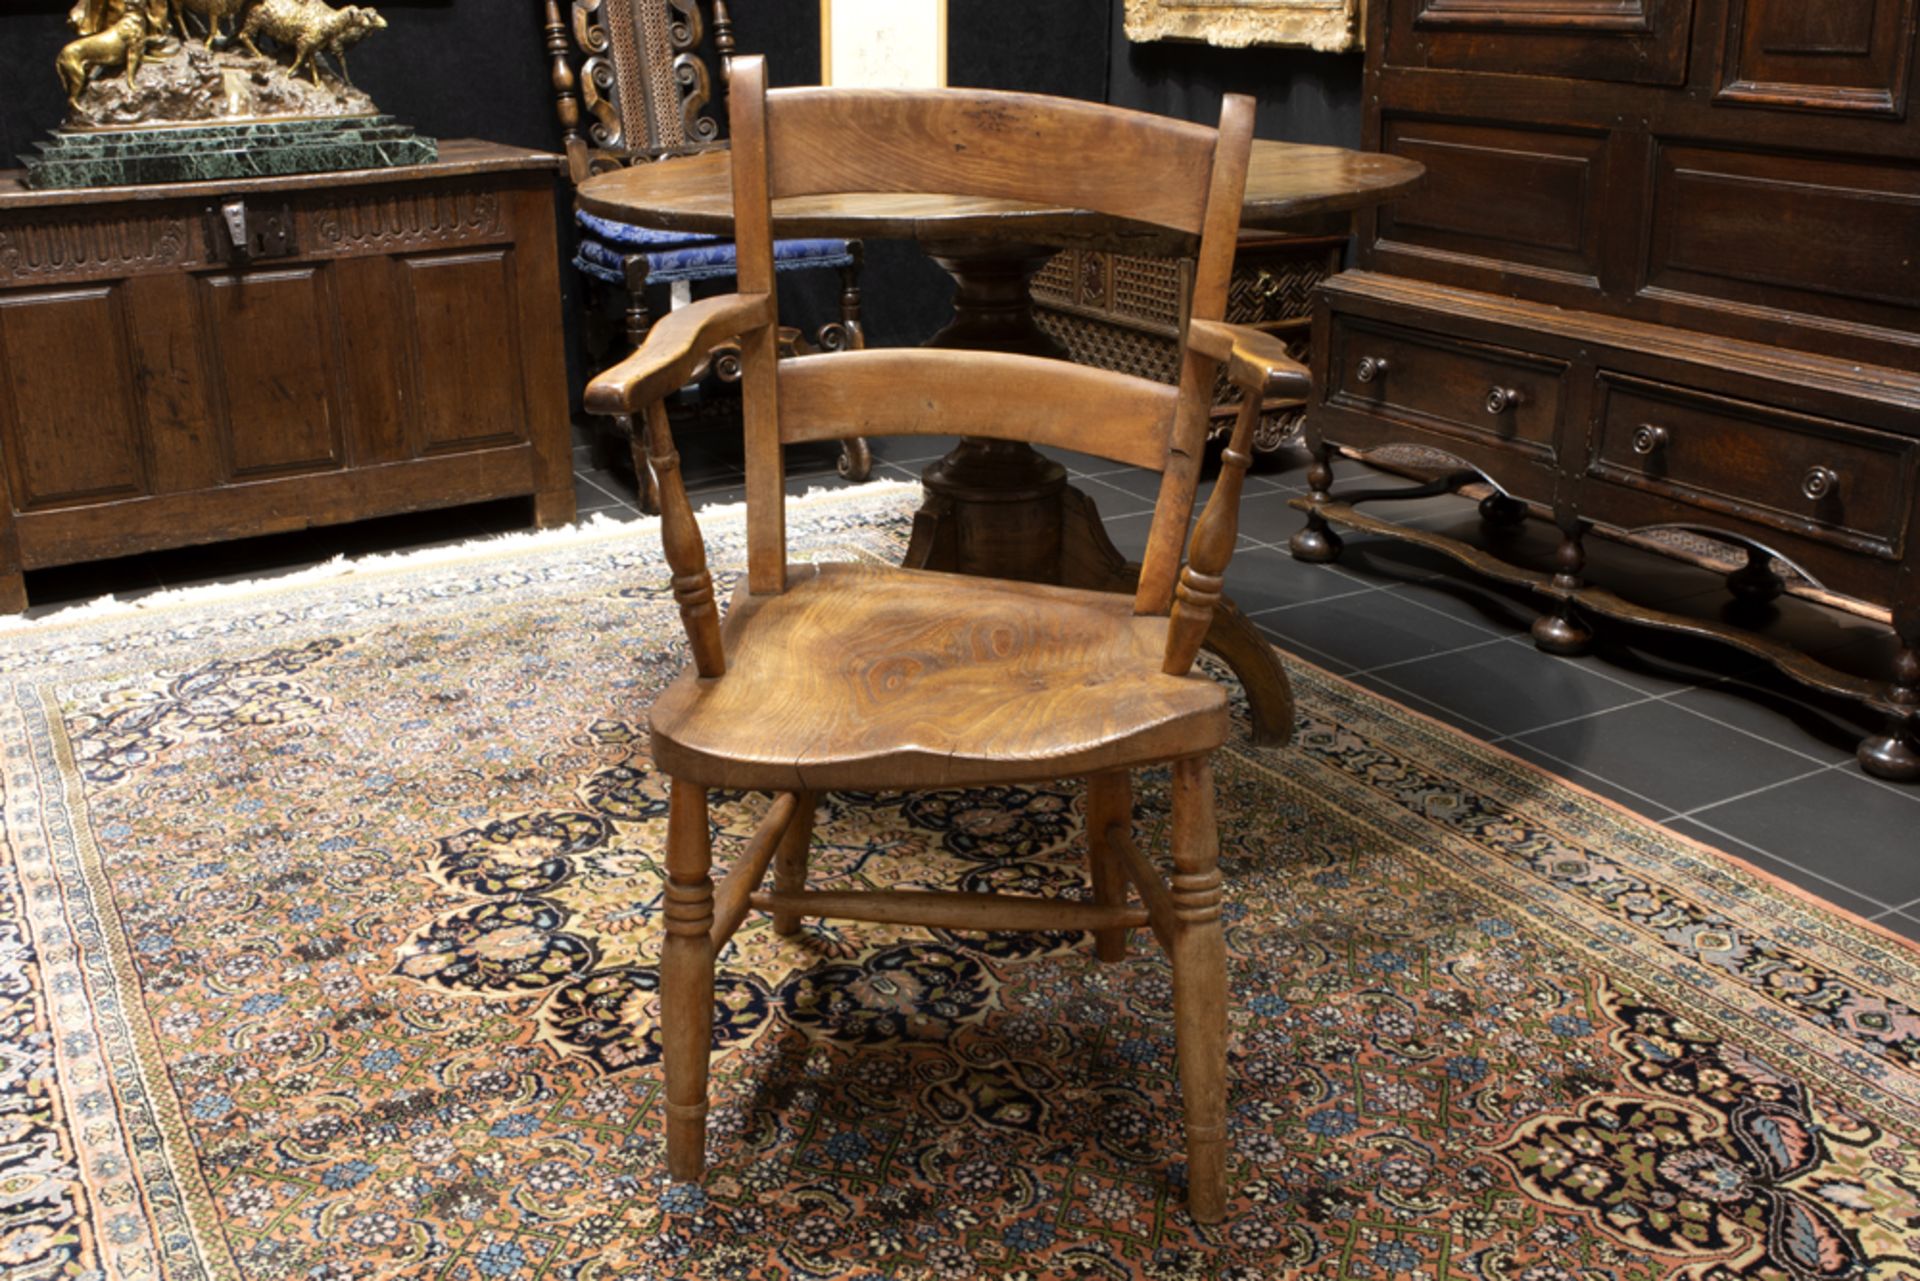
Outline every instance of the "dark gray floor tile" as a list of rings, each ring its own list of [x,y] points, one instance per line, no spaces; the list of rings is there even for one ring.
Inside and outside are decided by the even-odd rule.
[[[1106,533],[1123,555],[1136,562],[1143,556],[1152,520],[1151,511],[1131,515],[1106,518],[1103,522]]]
[[[1807,890],[1834,905],[1868,919],[1885,912],[1889,906],[1832,879],[1775,856],[1690,819],[1678,818],[1662,824],[1670,829],[1749,864],[1759,870]]]
[[[577,515],[586,515],[598,510],[616,505],[625,500],[619,494],[592,480],[585,473],[575,473],[574,486],[576,511]]]
[[[1556,757],[1531,745],[1524,739],[1506,739],[1498,743],[1498,747],[1535,765],[1557,777],[1619,804],[1652,821],[1661,821],[1673,812],[1669,807],[1626,786]]]
[[[1777,857],[1804,866],[1890,906],[1920,899],[1920,801],[1837,769],[1829,769],[1811,777],[1790,782],[1754,795],[1704,809],[1689,817]]]
[[[1822,698],[1816,693],[1765,668],[1742,679],[1705,682],[1676,694],[1667,701],[1677,707],[1746,730],[1772,742],[1829,763],[1852,760],[1859,739],[1867,732],[1868,724],[1854,710],[1856,705]]]
[[[1333,568],[1296,561],[1286,552],[1266,547],[1241,548],[1233,555],[1226,577],[1226,591],[1244,613],[1254,614],[1280,607],[1374,590],[1370,585]]]
[[[1390,683],[1379,672],[1354,673],[1348,677],[1355,683],[1400,705],[1425,715],[1482,741],[1488,741],[1498,736],[1496,731],[1451,707],[1431,701],[1411,691]]]
[[[1289,506],[1291,495],[1283,491],[1271,490],[1262,493],[1248,492],[1243,496],[1239,514],[1239,531],[1243,538],[1284,548],[1292,537],[1305,523],[1305,515]]]
[[[1487,630],[1437,614],[1393,591],[1363,591],[1313,604],[1284,607],[1255,616],[1257,623],[1287,640],[1333,657],[1351,667],[1364,670],[1477,645],[1497,643],[1497,638]]]
[[[1587,654],[1559,659],[1651,695],[1673,695],[1700,684],[1750,673],[1759,665],[1750,656],[1729,647],[1603,621],[1595,622],[1593,646]],[[1509,637],[1513,644],[1532,650],[1536,648],[1528,628],[1520,628]]]
[[[1298,657],[1336,674],[1351,677],[1356,674],[1353,665],[1334,655],[1320,651],[1279,633],[1262,621],[1276,616],[1272,612],[1252,619],[1263,636],[1286,655]]]
[[[743,481],[730,484],[714,484],[698,490],[690,490],[689,499],[692,506],[697,510],[704,507],[744,502],[746,498],[746,488]]]
[[[1644,699],[1639,691],[1523,645],[1500,643],[1396,665],[1372,673],[1379,678],[1455,712],[1502,735],[1518,734]]]
[[[1386,589],[1391,593],[1462,624],[1469,625],[1496,637],[1513,638],[1525,635],[1539,611],[1528,602],[1498,590],[1481,580],[1429,577],[1409,582],[1392,582]]]
[[[1103,519],[1153,511],[1155,498],[1152,494],[1143,495],[1130,489],[1110,485],[1102,477],[1075,476],[1070,482],[1092,501]]]
[[[1514,740],[1610,780],[1675,812],[1688,811],[1823,768],[1822,763],[1660,701],[1641,703],[1522,735]]]

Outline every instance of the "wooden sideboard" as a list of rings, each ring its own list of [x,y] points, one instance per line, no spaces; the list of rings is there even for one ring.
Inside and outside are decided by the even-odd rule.
[[[79,191],[26,191],[18,173],[0,173],[0,610],[25,608],[24,569],[527,494],[543,527],[573,518],[568,401],[562,348],[554,192],[557,157],[479,142],[449,142],[435,164],[354,173]]]
[[[1367,144],[1426,164],[1426,186],[1360,221],[1358,267],[1323,291],[1315,318],[1316,399],[1306,429],[1315,456],[1295,555],[1317,561],[1338,555],[1340,525],[1411,538],[1548,600],[1533,636],[1551,652],[1584,650],[1595,613],[1712,636],[1763,657],[1794,678],[1863,703],[1886,719],[1859,747],[1863,767],[1884,778],[1920,779],[1920,213],[1920,136],[1914,79],[1916,0],[1380,0],[1372,6],[1366,72]],[[1748,548],[1749,564],[1727,575],[1729,591],[1752,611],[1779,593],[1775,557],[1825,588],[1885,612],[1903,647],[1882,681],[1830,669],[1746,626],[1653,610],[1585,581],[1583,540],[1595,525],[1612,531],[1697,530]],[[1336,448],[1366,452],[1390,445],[1425,447],[1499,489],[1480,509],[1493,528],[1545,514],[1562,538],[1550,572],[1528,572],[1497,555],[1497,540],[1461,541],[1392,525],[1339,496],[1332,475]]]

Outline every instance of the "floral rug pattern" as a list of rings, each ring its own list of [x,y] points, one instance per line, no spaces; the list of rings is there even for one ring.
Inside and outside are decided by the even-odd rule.
[[[1214,1229],[1186,1217],[1168,968],[1144,930],[1124,963],[1099,965],[1083,938],[812,924],[795,940],[752,918],[721,956],[709,1179],[700,1187],[665,1180],[655,1010],[665,786],[646,756],[645,707],[684,659],[655,534],[638,528],[552,547],[481,553],[205,604],[0,632],[0,1275],[41,1278],[554,1278],[1465,1278],[1542,1281],[1920,1278],[1920,955],[1747,870],[1295,660],[1299,733],[1282,751],[1234,742],[1218,762],[1232,993],[1230,1215]],[[1081,893],[1082,788],[1070,782],[917,796],[836,794],[823,803],[814,858],[817,885]],[[895,489],[841,492],[792,504],[796,556],[897,558],[915,499]],[[713,807],[718,863],[737,854],[767,798],[726,794]],[[1166,777],[1139,779],[1136,829],[1146,848],[1165,850]],[[706,521],[716,565],[740,564],[741,520],[724,513]]]

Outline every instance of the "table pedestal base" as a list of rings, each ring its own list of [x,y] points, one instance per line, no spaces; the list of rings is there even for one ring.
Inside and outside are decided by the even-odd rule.
[[[1134,594],[1141,567],[1128,561],[1107,536],[1093,500],[1067,483],[1065,469],[1022,442],[968,437],[923,474],[927,498],[915,517],[906,566]],[[991,242],[928,244],[929,254],[956,279],[955,318],[928,346],[1007,351],[1066,359],[1067,353],[1034,322],[1029,281],[1054,253],[1050,248]],[[1271,645],[1229,599],[1221,599],[1205,644],[1236,672],[1249,698],[1254,742],[1264,746],[1285,745],[1293,730],[1293,702],[1289,682]]]

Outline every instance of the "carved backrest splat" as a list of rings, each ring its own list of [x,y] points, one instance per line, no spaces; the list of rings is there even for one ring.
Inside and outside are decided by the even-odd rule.
[[[551,62],[556,104],[574,182],[634,160],[702,150],[719,145],[719,126],[708,108],[713,99],[713,77],[701,48],[706,32],[698,0],[545,0],[547,52]],[[723,57],[733,46],[732,22],[723,2],[714,6],[716,50]]]

